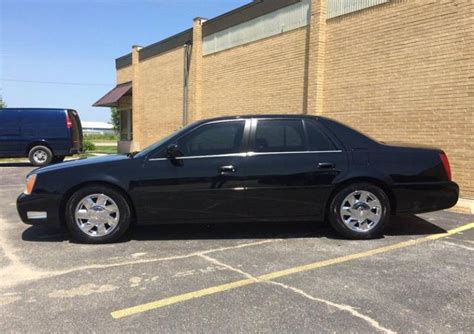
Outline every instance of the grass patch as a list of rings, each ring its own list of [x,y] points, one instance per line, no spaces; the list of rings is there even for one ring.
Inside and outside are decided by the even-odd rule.
[[[114,135],[109,135],[91,134],[84,134],[84,139],[92,141],[116,141],[118,140],[118,136]]]
[[[95,148],[96,149],[90,152],[90,153],[109,154],[117,154],[117,146],[104,146],[96,145]]]

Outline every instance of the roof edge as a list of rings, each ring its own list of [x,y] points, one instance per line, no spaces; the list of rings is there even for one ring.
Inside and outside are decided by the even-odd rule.
[[[203,37],[205,37],[228,28],[251,20],[264,15],[285,7],[301,2],[303,0],[254,0],[254,1],[230,11],[204,22],[203,27]]]

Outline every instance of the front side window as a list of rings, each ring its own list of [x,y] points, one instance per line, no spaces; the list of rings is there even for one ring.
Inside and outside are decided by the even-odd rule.
[[[256,152],[290,152],[305,151],[307,150],[304,130],[302,120],[282,119],[275,119],[273,120],[259,120],[256,129],[254,146],[253,150]]]
[[[245,121],[233,121],[229,122],[224,122],[208,124],[201,127],[194,131],[190,134],[178,140],[178,147],[184,156],[197,156],[216,155],[237,153],[241,152]]]

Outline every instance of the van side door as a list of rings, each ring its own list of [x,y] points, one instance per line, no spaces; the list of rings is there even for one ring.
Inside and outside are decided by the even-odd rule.
[[[21,150],[21,146],[20,115],[19,111],[14,109],[12,110],[4,109],[0,111],[0,156],[13,156],[26,155],[26,151]]]

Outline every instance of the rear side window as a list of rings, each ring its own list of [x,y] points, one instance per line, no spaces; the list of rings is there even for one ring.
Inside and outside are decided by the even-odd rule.
[[[253,150],[256,152],[283,152],[306,151],[306,142],[304,132],[303,124],[301,120],[281,119],[276,119],[272,120],[258,120],[255,136],[255,140]]]
[[[236,153],[240,153],[241,150],[243,134],[245,125],[245,121],[234,121],[230,122],[214,123],[205,125],[194,131],[189,135],[182,138],[177,142],[180,150],[184,156],[198,156],[215,155]]]
[[[310,151],[326,151],[335,150],[336,148],[329,138],[325,135],[315,123],[311,121],[305,121],[305,124],[308,137],[308,143]]]

